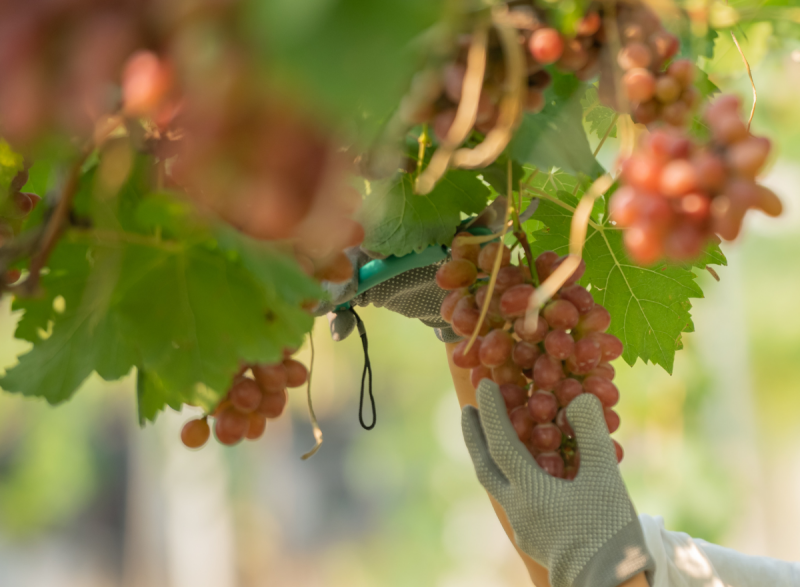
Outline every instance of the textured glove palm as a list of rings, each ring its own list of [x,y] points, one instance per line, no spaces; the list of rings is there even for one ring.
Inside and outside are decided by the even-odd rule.
[[[585,394],[573,400],[567,410],[567,417],[575,432],[580,452],[580,470],[573,482],[554,478],[541,469],[518,438],[508,418],[504,402],[495,383],[484,378],[477,391],[480,412],[470,405],[461,412],[463,433],[480,482],[504,509],[514,530],[517,545],[536,561],[548,568],[552,587],[614,587],[641,572],[653,570],[652,558],[647,550],[641,527],[619,472],[614,448],[607,431],[600,403],[593,395]]]

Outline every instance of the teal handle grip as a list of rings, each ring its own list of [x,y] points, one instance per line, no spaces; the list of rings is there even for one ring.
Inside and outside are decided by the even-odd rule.
[[[373,287],[409,270],[430,265],[447,257],[447,246],[431,246],[418,253],[412,253],[399,257],[391,256],[381,260],[374,260],[367,263],[359,270],[359,285],[357,294],[360,294]],[[488,235],[493,233],[485,227],[471,227],[465,230],[474,235]]]

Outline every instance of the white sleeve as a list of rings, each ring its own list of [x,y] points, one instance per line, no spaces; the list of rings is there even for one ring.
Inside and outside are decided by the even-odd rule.
[[[787,562],[765,557],[750,556],[691,537],[684,533],[667,531],[664,526],[663,518],[639,515],[648,548],[655,561],[655,572],[652,578],[652,587],[800,587],[800,563]]]

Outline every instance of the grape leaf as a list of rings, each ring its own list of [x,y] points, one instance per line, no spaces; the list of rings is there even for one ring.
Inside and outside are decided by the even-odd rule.
[[[583,127],[583,109],[581,105],[581,98],[585,94],[587,86],[572,75],[562,74],[552,69],[553,83],[545,92],[546,105],[542,112],[535,114],[526,114],[509,147],[512,158],[522,164],[530,164],[546,171],[556,167],[572,173],[582,173],[590,177],[595,178],[603,174],[604,170],[594,157]]]
[[[599,103],[599,95],[596,87],[592,85],[587,88],[585,96],[581,100],[581,104],[583,108],[583,116],[591,132],[601,139],[605,136],[612,124],[614,125],[608,135],[610,138],[617,138],[615,117],[618,115],[614,110]]]
[[[457,226],[461,220],[461,213],[476,214],[483,211],[491,191],[478,179],[479,171],[451,170],[445,174],[432,191],[426,195],[416,195],[413,190],[414,178],[413,174],[401,173],[395,179],[371,183],[372,193],[366,199],[358,218],[365,228],[366,237],[362,246],[366,249],[380,254],[402,256],[415,251],[420,251],[432,245],[448,245],[451,241]]]
[[[703,298],[703,293],[695,280],[696,276],[688,267],[660,264],[650,267],[640,267],[629,259],[624,248],[621,231],[610,225],[593,222],[588,228],[583,255],[588,268],[580,283],[590,287],[596,302],[605,306],[611,314],[612,320],[609,332],[620,338],[625,346],[623,359],[632,366],[637,358],[662,366],[667,372],[672,373],[675,352],[682,347],[681,333],[693,331],[690,298]],[[568,252],[572,208],[563,201],[572,196],[567,193],[560,193],[557,202],[543,198],[533,218],[542,222],[545,228],[532,234],[531,248],[535,255],[549,249],[564,255]],[[705,260],[709,263],[727,263],[721,253]]]

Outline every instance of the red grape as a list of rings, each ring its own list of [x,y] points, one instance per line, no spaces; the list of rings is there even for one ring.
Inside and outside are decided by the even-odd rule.
[[[553,63],[559,59],[563,51],[564,45],[562,38],[559,32],[552,28],[541,28],[533,32],[529,42],[529,49],[533,57],[541,64],[548,64]]]
[[[574,305],[580,314],[585,314],[594,306],[595,302],[591,294],[583,286],[575,284],[576,285],[567,286],[562,288],[559,293],[560,298],[568,301]]]
[[[684,87],[689,87],[693,83],[695,73],[694,64],[690,61],[686,59],[672,61],[667,70],[668,75],[675,79]]]
[[[636,189],[651,192],[657,192],[659,188],[662,169],[661,163],[655,159],[646,155],[640,154],[635,154],[623,162],[622,167],[622,176],[626,183]]]
[[[489,307],[487,310],[487,317],[491,319],[501,319],[502,317],[500,297],[496,290],[495,291],[490,300]],[[478,288],[475,293],[475,303],[478,308],[482,309],[485,303],[486,295],[488,292],[488,285],[483,285]]]
[[[233,407],[229,407],[221,412],[216,418],[215,431],[217,438],[222,444],[229,445],[235,444],[242,439],[247,431],[249,420],[249,416],[240,412]]]
[[[542,355],[536,362],[533,369],[533,379],[537,388],[547,390],[553,389],[557,382],[564,377],[564,374],[561,362],[548,355]]]
[[[698,179],[695,168],[689,161],[682,159],[678,159],[669,163],[665,166],[661,175],[660,186],[660,192],[668,197],[678,197],[690,193],[698,188]]]
[[[465,287],[473,283],[477,276],[477,270],[474,264],[467,260],[463,259],[454,259],[440,266],[435,276],[437,285],[444,290],[453,290]]]
[[[619,392],[616,386],[609,380],[602,377],[594,376],[587,376],[583,383],[584,390],[588,393],[595,395],[605,407],[613,407],[619,400]]]
[[[661,75],[656,81],[655,97],[661,102],[666,104],[674,102],[681,96],[682,90],[680,82],[676,79],[668,75]]]
[[[264,393],[275,393],[282,390],[287,386],[288,376],[286,369],[282,363],[268,365],[256,365],[252,366],[252,371],[256,381]]]
[[[598,344],[601,352],[601,362],[607,362],[612,361],[621,355],[624,349],[621,341],[616,336],[605,333],[593,333],[586,337],[590,338]]]
[[[540,315],[534,320],[529,321],[537,326],[532,330],[527,329],[525,325],[529,322],[525,316],[518,318],[514,323],[514,332],[523,340],[534,344],[544,340],[549,328],[545,319]]]
[[[558,410],[558,403],[555,396],[550,391],[535,391],[528,400],[528,408],[531,414],[533,421],[539,424],[550,422],[555,418]]]
[[[510,288],[522,284],[524,281],[523,273],[518,266],[509,265],[501,268],[498,273],[495,286],[495,291],[503,293]]]
[[[612,441],[614,445],[617,461],[619,463],[623,460],[624,456],[624,451],[622,447],[617,441],[612,439]]]
[[[574,341],[571,335],[563,330],[551,330],[544,339],[544,346],[547,353],[554,358],[560,360],[565,360],[572,354],[574,347]]]
[[[586,266],[584,260],[580,258],[578,266],[573,272],[565,281],[562,287],[565,286],[569,286],[575,284],[584,274]],[[561,256],[552,265],[552,271],[555,271],[569,256]]]
[[[619,53],[617,58],[620,66],[623,70],[628,70],[636,68],[647,68],[652,61],[652,54],[650,50],[644,43],[638,42],[634,42],[626,45]]]
[[[571,378],[567,378],[558,382],[558,383],[555,387],[554,392],[560,406],[565,408],[570,404],[573,399],[583,393],[583,389],[581,383],[575,379]]]
[[[286,386],[291,388],[298,387],[306,383],[308,376],[308,369],[301,363],[293,359],[286,359],[283,363],[287,373],[287,382]]]
[[[260,413],[269,418],[277,418],[282,414],[287,402],[288,395],[285,389],[278,392],[270,392],[264,393],[261,403],[257,410]]]
[[[477,389],[480,383],[484,379],[491,379],[492,375],[491,370],[483,365],[479,365],[479,366],[472,369],[470,373],[470,378],[473,388]]]
[[[536,258],[535,263],[538,278],[540,283],[546,280],[552,272],[552,266],[559,257],[554,251],[545,251]]]
[[[510,264],[511,256],[511,252],[509,248],[503,244],[498,242],[490,242],[481,249],[478,260],[478,266],[484,273],[491,274],[498,253],[498,249],[502,247],[501,267]]]
[[[524,341],[517,341],[512,352],[512,361],[523,369],[531,369],[534,365],[536,361],[542,354],[538,346]]]
[[[739,142],[731,146],[726,154],[728,163],[733,170],[740,175],[749,179],[755,179],[767,160],[771,146],[769,140],[765,138],[751,136],[746,139]]]
[[[522,370],[510,361],[502,365],[491,370],[492,378],[498,385],[509,383],[518,383],[522,377]]]
[[[562,437],[562,432],[555,424],[549,423],[535,425],[531,431],[530,440],[530,444],[537,450],[543,452],[557,451],[561,443]]]
[[[589,338],[583,338],[575,343],[573,354],[567,359],[566,364],[568,370],[575,374],[581,375],[587,373],[593,369],[599,364],[601,357],[601,353],[600,348],[596,341]]]
[[[614,433],[618,429],[620,425],[620,418],[618,414],[613,410],[609,408],[604,408],[604,415],[607,426],[610,433]]]
[[[514,344],[514,341],[510,334],[502,330],[493,330],[482,339],[479,352],[480,362],[487,367],[494,368],[498,367],[506,363],[510,359]]]
[[[459,232],[454,238],[451,244],[451,257],[455,260],[467,260],[477,266],[479,254],[481,249],[480,244],[472,244],[464,243],[463,239],[474,236],[468,232]]]
[[[181,439],[184,445],[190,448],[198,448],[204,445],[207,441],[210,435],[210,428],[206,418],[201,418],[188,421],[184,426],[181,432]]]
[[[259,385],[251,379],[242,377],[231,388],[228,395],[233,406],[239,411],[243,413],[250,413],[257,409],[261,402],[262,398],[262,391]]]
[[[556,425],[564,435],[570,438],[574,438],[574,432],[566,416],[566,409],[560,409],[557,414],[555,421]]]
[[[448,322],[452,322],[452,316],[458,302],[464,297],[470,295],[468,288],[462,288],[456,290],[450,291],[445,297],[442,303],[440,312],[443,319]]]
[[[635,68],[630,70],[623,76],[622,81],[627,96],[630,101],[635,103],[649,101],[655,94],[656,85],[654,75],[644,68]]]
[[[498,386],[508,412],[515,408],[524,405],[528,400],[527,392],[521,387],[515,384],[505,384]]]
[[[564,462],[562,457],[556,452],[550,452],[546,453],[543,453],[537,456],[536,459],[537,464],[547,473],[556,478],[562,478],[564,475]]]
[[[596,376],[605,378],[609,380],[613,380],[615,375],[615,370],[613,366],[608,363],[602,362],[600,364],[588,373],[588,375]]]
[[[723,188],[727,177],[727,173],[723,161],[717,156],[709,152],[704,151],[697,154],[693,157],[692,162],[694,166],[699,188],[707,192],[715,193]]]
[[[542,314],[551,328],[556,329],[570,330],[578,324],[579,318],[579,314],[577,309],[573,304],[566,300],[553,300],[544,307]],[[587,313],[586,317],[591,315]]]
[[[577,328],[581,333],[596,332],[605,332],[610,325],[611,317],[607,310],[602,305],[596,304],[592,309],[585,314],[581,316]]]
[[[530,438],[534,423],[526,406],[523,405],[513,409],[509,414],[510,421],[519,439],[524,443],[528,442]]]
[[[249,413],[248,429],[244,437],[251,440],[259,439],[264,433],[266,426],[266,416],[257,412]]]
[[[510,318],[522,316],[526,313],[530,297],[534,292],[533,286],[528,284],[521,284],[512,287],[505,291],[500,299],[500,308],[503,316]]]
[[[477,326],[480,319],[480,312],[475,306],[475,301],[474,296],[464,296],[456,305],[452,318],[452,325],[455,332],[461,336],[471,336]],[[488,332],[488,325],[484,323],[481,328],[481,334]]]
[[[474,342],[469,351],[465,353],[465,349],[470,340],[464,340],[458,343],[453,352],[453,363],[460,368],[472,369],[481,365],[480,356],[480,352],[481,344],[483,339],[479,336]]]

